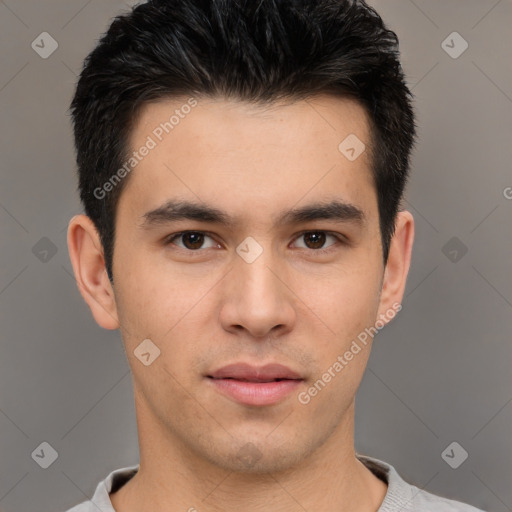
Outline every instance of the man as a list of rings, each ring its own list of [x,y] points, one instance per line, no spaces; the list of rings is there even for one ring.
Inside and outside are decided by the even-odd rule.
[[[354,452],[354,398],[364,372],[374,335],[400,311],[413,244],[414,224],[411,213],[400,209],[415,133],[414,115],[398,57],[398,41],[373,9],[361,2],[338,0],[153,0],[118,18],[86,61],[72,104],[81,198],[87,214],[74,216],[68,228],[68,246],[78,286],[97,323],[105,329],[120,329],[133,378],[141,464],[112,472],[97,488],[92,500],[72,508],[72,512],[279,511],[476,511],[471,506],[429,494],[405,482],[390,464]]]

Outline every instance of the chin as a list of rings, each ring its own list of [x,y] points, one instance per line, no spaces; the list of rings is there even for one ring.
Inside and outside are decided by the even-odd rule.
[[[248,440],[247,442],[238,442],[239,448],[233,451],[232,444],[228,449],[229,453],[222,453],[208,454],[207,458],[215,465],[225,470],[241,474],[266,474],[284,472],[292,469],[299,464],[310,455],[314,448],[309,449],[286,442],[280,446],[276,446],[264,440],[260,441],[255,440],[253,441]]]

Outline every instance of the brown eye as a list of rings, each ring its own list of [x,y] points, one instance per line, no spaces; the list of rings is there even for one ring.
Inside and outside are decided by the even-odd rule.
[[[307,233],[303,236],[307,247],[311,249],[321,249],[325,242],[326,237],[325,233],[321,232],[310,232],[312,233]]]
[[[322,251],[329,251],[332,247],[336,245],[336,241],[341,243],[342,241],[341,237],[322,231],[312,231],[308,232],[304,232],[296,239],[295,244],[298,241],[303,240],[303,243],[298,245],[299,248],[309,249],[315,251],[321,252]],[[325,247],[324,246],[326,242],[329,237],[335,241]]]
[[[185,247],[188,249],[199,249],[202,245],[204,241],[204,235],[200,233],[189,232],[182,235],[182,239]]]
[[[166,244],[173,244],[183,249],[192,251],[196,251],[203,248],[207,248],[216,246],[215,242],[211,238],[211,237],[201,232],[188,231],[175,234],[168,238]],[[209,246],[203,247],[206,238],[212,240]],[[174,241],[181,239],[181,244]]]

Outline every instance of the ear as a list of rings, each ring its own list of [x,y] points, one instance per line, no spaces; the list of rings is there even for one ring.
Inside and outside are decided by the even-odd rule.
[[[390,244],[388,259],[385,267],[381,292],[378,314],[379,318],[385,321],[390,317],[389,311],[392,309],[396,312],[398,304],[401,304],[405,288],[407,276],[409,271],[414,237],[414,220],[412,214],[407,211],[399,211],[395,223],[395,231]]]
[[[68,227],[67,240],[69,253],[77,285],[81,294],[91,310],[94,318],[101,327],[112,330],[119,328],[119,322],[113,289],[106,271],[103,250],[99,235],[93,222],[88,216],[81,214],[73,217],[70,221]]]

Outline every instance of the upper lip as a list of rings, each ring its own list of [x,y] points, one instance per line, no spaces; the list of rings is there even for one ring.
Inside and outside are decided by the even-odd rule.
[[[226,378],[231,378],[239,380],[244,380],[256,382],[269,381],[277,379],[285,379],[302,380],[302,376],[285,366],[277,363],[267,364],[263,366],[255,366],[245,363],[233,363],[225,366],[208,375],[208,377],[219,379]]]

